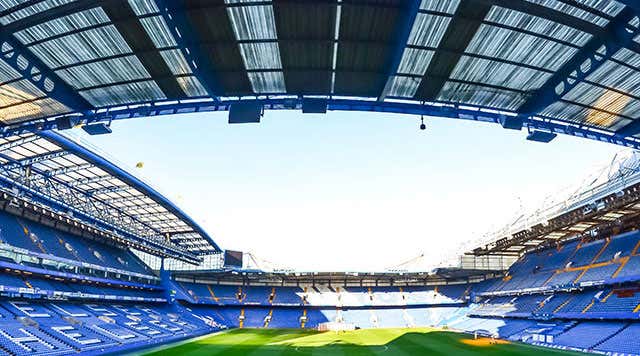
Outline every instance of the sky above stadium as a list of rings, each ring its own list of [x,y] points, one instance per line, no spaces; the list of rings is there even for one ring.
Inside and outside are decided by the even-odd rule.
[[[141,161],[145,167],[135,170],[199,222],[223,248],[249,252],[280,267],[308,271],[383,271],[422,254],[426,257],[419,265],[428,268],[448,262],[462,246],[514,220],[523,208],[536,208],[548,196],[580,182],[588,175],[609,162],[622,147],[561,135],[549,145],[525,141],[526,133],[502,129],[498,125],[438,118],[426,118],[427,131],[418,131],[419,117],[372,113],[332,112],[326,115],[305,115],[292,111],[267,111],[261,124],[227,125],[227,113],[200,113],[113,122],[114,134],[92,137],[76,132],[94,145],[131,168]]]

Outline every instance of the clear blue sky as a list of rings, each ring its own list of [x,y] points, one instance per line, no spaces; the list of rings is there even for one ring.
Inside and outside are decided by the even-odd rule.
[[[228,125],[226,113],[204,113],[129,120],[114,122],[112,135],[84,138],[130,166],[143,161],[142,175],[202,224],[223,248],[249,251],[276,264],[303,270],[382,270],[423,253],[431,263],[439,263],[445,251],[455,250],[464,242],[505,224],[517,215],[521,200],[527,206],[536,205],[547,195],[574,183],[610,160],[620,147],[592,141],[562,136],[548,145],[525,141],[525,132],[506,131],[497,125],[427,117],[427,131],[418,131],[419,119],[414,116],[347,112],[332,112],[326,115],[305,115],[292,111],[267,111],[262,124]]]

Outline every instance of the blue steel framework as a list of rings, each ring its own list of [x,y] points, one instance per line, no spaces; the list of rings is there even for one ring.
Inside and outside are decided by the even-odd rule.
[[[41,204],[99,230],[109,232],[111,240],[119,240],[133,248],[162,256],[175,258],[186,262],[197,263],[201,261],[201,257],[221,250],[203,229],[170,201],[148,185],[106,159],[66,137],[52,131],[43,131],[36,134],[27,134],[2,140],[0,147],[0,186],[4,192],[19,200]]]
[[[187,258],[220,250],[206,233],[174,205],[144,183],[100,157],[60,135],[49,132],[61,123],[83,125],[131,118],[194,112],[225,111],[236,101],[257,101],[267,109],[301,110],[304,97],[324,98],[328,110],[384,112],[480,121],[504,125],[505,118],[514,117],[529,130],[569,135],[640,149],[640,51],[640,6],[634,0],[414,0],[410,1],[336,0],[285,0],[263,1],[217,0],[206,2],[186,0],[46,0],[17,2],[0,1],[0,135],[6,139],[0,144],[1,178],[6,188],[17,188],[54,206],[84,208],[79,213],[92,223],[137,238],[157,240],[167,232],[152,225],[174,215],[190,229],[175,232],[172,248],[187,249]],[[18,159],[6,153],[35,143],[44,138],[58,149]],[[125,205],[142,196],[151,199],[163,209],[129,217]],[[72,165],[40,168],[68,156],[80,159]],[[97,165],[117,179],[115,184],[107,176],[83,175]]]
[[[317,39],[273,38],[252,33],[262,31],[251,26],[273,27],[274,34],[285,36],[289,19],[282,20],[288,6],[312,10],[314,6],[343,7],[343,15],[328,27],[350,26],[345,14],[350,6],[360,9],[388,10],[394,14],[387,29],[389,42],[373,43],[384,47],[381,86],[376,96],[364,96],[344,90],[336,90],[334,97],[328,96],[329,110],[362,110],[476,119],[480,117],[492,122],[500,122],[500,112],[469,115],[468,107],[491,110],[522,116],[527,127],[550,132],[578,136],[637,148],[638,121],[622,108],[610,111],[597,102],[569,104],[602,115],[610,115],[613,122],[590,122],[588,118],[557,116],[543,110],[551,105],[568,102],[564,95],[583,82],[605,91],[619,93],[632,102],[624,107],[635,105],[635,88],[625,90],[590,82],[590,76],[622,50],[630,51],[640,56],[638,5],[633,1],[602,0],[586,3],[558,0],[539,1],[497,0],[392,1],[384,6],[369,1],[355,2],[321,1],[314,5],[304,1],[214,1],[207,6],[190,1],[140,0],[103,0],[59,2],[47,0],[13,5],[1,5],[4,64],[35,83],[44,95],[30,96],[23,102],[2,106],[2,110],[50,99],[62,106],[49,115],[39,108],[40,115],[18,116],[6,121],[1,131],[5,137],[18,133],[52,129],[57,125],[48,118],[71,114],[79,124],[131,117],[142,117],[178,111],[200,111],[213,106],[187,100],[166,103],[166,99],[158,89],[154,95],[128,96],[143,84],[156,89],[155,83],[169,78],[153,78],[144,67],[136,78],[125,79],[113,73],[99,73],[88,79],[80,77],[90,69],[123,64],[110,61],[127,58],[130,64],[141,64],[135,58],[155,51],[161,53],[188,97],[195,99],[211,98],[219,104],[212,110],[226,110],[233,99],[258,99],[269,109],[299,108],[303,93],[286,90],[282,92],[257,92],[254,82],[254,93],[238,91],[239,96],[231,96],[222,79],[225,73],[215,52],[216,46],[239,47],[244,69],[250,79],[259,76],[263,81],[275,72],[289,73],[308,69],[286,67],[276,50],[278,41],[283,48],[288,42],[311,43]],[[417,39],[429,31],[442,32],[459,17],[479,27],[476,37],[484,30],[516,36],[534,36],[536,41],[554,41],[576,50],[561,53],[561,66],[551,69],[495,54],[490,55],[468,49],[454,54],[459,62],[463,58],[512,66],[515,74],[525,70],[545,71],[550,74],[538,87],[523,90],[517,89],[520,85],[506,80],[498,84],[454,77],[455,73],[437,80],[481,96],[492,90],[498,93],[510,91],[525,98],[519,106],[492,104],[480,105],[478,101],[462,99],[444,89],[432,102],[424,103],[416,92],[406,96],[392,89],[395,80],[422,81],[420,70],[413,72],[406,69],[419,63],[429,66],[425,56],[454,51],[438,39],[423,41]],[[112,23],[103,8],[112,8],[115,4],[130,8],[155,43],[134,46],[107,30],[128,31],[123,19]],[[62,40],[86,46],[80,39],[84,37],[109,40],[115,46],[129,47],[107,55],[96,53],[78,55],[78,59],[57,59],[55,49],[66,55]],[[218,14],[226,14],[235,38],[219,40],[203,30],[193,12],[221,10]],[[468,4],[489,6],[493,10],[481,21],[464,18],[461,8]],[[338,44],[337,57],[350,55],[347,44],[359,45],[357,39],[339,38],[328,41]],[[578,34],[588,40],[571,43],[556,33],[560,30]],[[640,72],[634,64],[625,67],[614,57],[613,64],[640,76]],[[98,95],[121,96],[118,100],[97,99]],[[271,59],[253,58],[256,54],[273,58],[275,64],[264,64]],[[482,40],[474,37],[471,43],[462,43],[462,49]],[[76,84],[73,80],[92,82],[85,85]],[[293,95],[288,99],[280,99],[278,95]],[[333,74],[339,76],[343,73],[338,67]],[[52,30],[51,35],[40,33],[47,29]],[[368,102],[377,98],[379,102],[374,105]],[[359,68],[353,68],[354,73],[364,72]],[[6,86],[20,79],[14,77]],[[516,75],[514,80],[527,79]]]

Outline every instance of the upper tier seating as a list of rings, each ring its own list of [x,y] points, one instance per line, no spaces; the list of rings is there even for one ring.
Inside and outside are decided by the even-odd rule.
[[[89,243],[86,239],[45,226],[38,223],[21,219],[0,211],[0,242],[16,247],[43,254],[50,255],[74,261],[84,262],[106,267],[129,271],[147,275],[152,275],[151,271],[136,257],[129,251],[93,241]]]

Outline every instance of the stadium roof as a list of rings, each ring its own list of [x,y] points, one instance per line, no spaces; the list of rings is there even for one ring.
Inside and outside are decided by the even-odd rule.
[[[530,213],[522,215],[513,223],[492,235],[479,247],[468,253],[468,255],[483,256],[487,255],[500,256],[520,256],[526,252],[541,247],[555,246],[559,243],[578,238],[590,240],[602,238],[631,230],[637,230],[640,223],[640,153],[636,151],[628,151],[616,156],[610,164],[588,178],[583,185],[569,195],[554,197],[554,200]]]
[[[0,186],[5,192],[18,198],[43,204],[71,218],[76,218],[101,230],[111,232],[132,247],[162,256],[172,257],[197,263],[199,255],[206,255],[220,250],[208,234],[189,217],[166,198],[142,181],[69,137],[50,131],[45,131],[38,134],[26,134],[0,139]]]
[[[1,0],[0,5],[0,53],[0,117],[5,135],[60,127],[53,117],[70,114],[78,124],[141,116],[228,109],[237,100],[257,100],[268,109],[300,109],[306,96],[325,98],[328,110],[358,110],[407,113],[496,122],[506,127],[535,131],[529,139],[547,141],[559,132],[639,148],[640,118],[640,5],[634,0],[312,0],[210,0]]]

